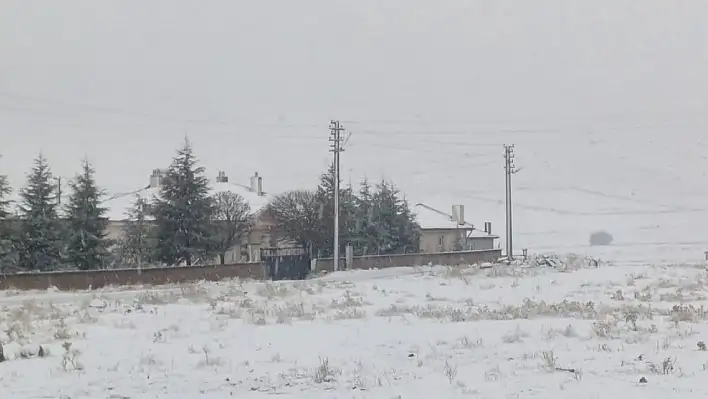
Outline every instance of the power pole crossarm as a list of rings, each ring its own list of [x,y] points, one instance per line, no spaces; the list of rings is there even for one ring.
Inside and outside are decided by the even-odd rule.
[[[330,152],[333,152],[334,186],[334,222],[333,253],[333,271],[338,271],[339,269],[339,215],[340,172],[340,153],[345,150],[342,148],[343,140],[342,133],[344,129],[339,121],[332,120],[329,127],[330,133],[329,141],[331,142]]]

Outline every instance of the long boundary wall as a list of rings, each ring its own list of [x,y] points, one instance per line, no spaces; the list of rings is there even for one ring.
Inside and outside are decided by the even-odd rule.
[[[235,264],[182,267],[168,267],[146,268],[140,272],[136,269],[119,269],[84,271],[62,271],[38,273],[27,273],[0,275],[0,290],[10,289],[27,290],[45,290],[51,288],[56,288],[62,291],[98,289],[106,286],[161,285],[199,281],[215,281],[235,278],[261,280],[267,280],[266,267],[261,263]],[[501,250],[484,250],[440,253],[421,253],[398,255],[367,256],[355,257],[347,269],[366,269],[432,265],[469,265],[487,262],[495,262],[501,257]],[[325,258],[314,261],[314,272],[333,271],[333,258]],[[345,266],[344,259],[340,265]]]
[[[255,279],[261,280],[266,278],[265,269],[261,263],[216,265],[204,266],[144,268],[139,274],[138,269],[119,269],[84,271],[64,271],[37,273],[27,273],[0,275],[0,289],[43,290],[53,287],[63,291],[95,289],[110,286],[143,285],[161,285],[204,280],[215,281],[232,278]]]
[[[462,265],[471,265],[489,262],[497,262],[501,255],[501,249],[493,249],[491,250],[481,250],[435,253],[419,253],[388,255],[378,255],[354,257],[351,265],[346,265],[346,269],[355,270],[365,270],[377,268],[403,267],[408,266],[443,265],[457,266]],[[331,272],[333,269],[333,258],[324,258],[315,260],[314,268],[314,272],[318,273],[324,271]],[[340,267],[344,267],[346,263],[344,257],[340,262]]]

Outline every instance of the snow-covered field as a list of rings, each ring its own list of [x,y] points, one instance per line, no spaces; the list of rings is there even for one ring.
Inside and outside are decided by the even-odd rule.
[[[0,397],[4,398],[197,398],[263,397],[302,398],[544,398],[707,397],[708,389],[703,381],[708,375],[708,351],[703,343],[707,338],[708,274],[704,265],[634,266],[601,263],[597,268],[584,258],[567,258],[561,269],[520,265],[487,269],[442,267],[408,268],[340,273],[301,282],[266,282],[230,281],[155,288],[112,289],[90,293],[4,293],[0,301],[0,336],[7,361],[0,363]]]

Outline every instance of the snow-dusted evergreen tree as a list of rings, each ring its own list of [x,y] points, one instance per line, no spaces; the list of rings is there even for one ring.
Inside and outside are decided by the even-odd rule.
[[[10,212],[9,208],[10,206],[10,200],[7,198],[12,194],[12,189],[9,183],[6,175],[0,175],[0,219],[4,220],[9,216]]]
[[[97,185],[95,179],[95,171],[88,161],[84,160],[82,164],[82,172],[76,176],[74,180],[70,182],[71,194],[65,210],[68,230],[67,247],[67,259],[70,264],[81,270],[90,270],[103,268],[105,261],[109,254],[108,249],[110,241],[106,239],[108,220],[106,216],[107,209],[101,205],[104,192]]]
[[[18,261],[18,254],[16,246],[17,242],[16,237],[16,224],[10,217],[10,201],[8,198],[12,192],[11,188],[6,175],[0,175],[0,271],[3,272],[16,266]]]
[[[360,255],[365,255],[375,253],[378,246],[378,238],[377,240],[378,231],[374,222],[374,208],[372,187],[368,180],[364,179],[361,183],[358,195],[356,199],[355,226],[355,231],[352,243],[354,247],[355,254]]]
[[[376,186],[376,190],[372,197],[372,222],[376,240],[377,252],[381,254],[409,252],[417,252],[419,239],[419,227],[415,220],[415,216],[411,211],[406,201],[400,198],[400,194],[397,188],[391,183],[383,181]]]
[[[118,244],[119,246],[119,258],[122,265],[135,267],[141,265],[152,263],[155,253],[155,240],[153,236],[153,228],[152,223],[148,220],[149,212],[149,201],[140,195],[136,195],[136,199],[133,205],[126,213],[128,220],[127,224],[123,227],[123,237]]]
[[[320,256],[331,256],[333,252],[334,220],[334,194],[335,190],[334,167],[332,164],[326,173],[323,173],[320,178],[320,183],[317,189],[317,198],[322,210],[321,215],[321,224],[320,228],[325,239],[321,247]],[[340,177],[339,208],[340,253],[344,254],[344,247],[349,243],[353,243],[356,230],[356,200],[351,187],[342,187]]]
[[[253,221],[250,206],[241,195],[231,192],[225,191],[217,193],[213,198],[214,208],[212,226],[214,230],[214,251],[219,254],[220,264],[225,264],[225,253],[241,242],[244,236],[248,233]]]
[[[213,213],[213,201],[209,194],[209,181],[204,175],[204,168],[197,165],[197,160],[193,154],[193,149],[188,139],[185,138],[185,143],[173,160],[164,177],[159,198],[155,198],[152,211],[155,218],[157,246],[157,254],[160,261],[170,265],[175,265],[181,262],[191,265],[195,261],[213,256],[214,235],[210,224]]]
[[[416,215],[411,209],[407,200],[404,198],[400,200],[397,223],[398,246],[396,252],[403,252],[407,253],[419,251],[421,229],[416,219]]]
[[[54,270],[61,266],[63,243],[61,236],[61,225],[58,219],[57,212],[58,202],[50,168],[45,157],[40,154],[35,160],[34,166],[28,177],[27,186],[20,191],[21,201],[19,208],[21,221],[20,234],[20,249],[19,264],[22,269],[43,271]]]

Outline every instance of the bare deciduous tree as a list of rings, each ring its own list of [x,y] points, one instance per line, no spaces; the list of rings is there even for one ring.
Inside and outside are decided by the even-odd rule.
[[[214,251],[219,254],[220,263],[224,265],[226,252],[241,242],[244,236],[248,234],[253,223],[253,216],[251,212],[250,206],[243,197],[233,192],[226,191],[217,193],[213,198],[214,211],[213,216],[213,226],[215,230],[214,241]]]
[[[287,192],[275,197],[271,202],[269,206],[269,212],[276,222],[283,235],[289,239],[307,248],[311,248],[314,253],[324,244],[325,238],[323,235],[321,227],[321,215],[322,207],[315,192],[304,190],[296,190]]]

